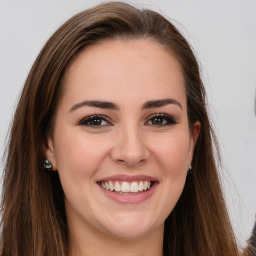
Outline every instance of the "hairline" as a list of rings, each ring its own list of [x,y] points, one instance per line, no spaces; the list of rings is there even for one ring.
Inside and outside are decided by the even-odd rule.
[[[187,84],[185,72],[178,54],[174,51],[170,45],[162,43],[160,40],[153,36],[145,34],[127,33],[128,34],[117,35],[111,35],[108,37],[103,38],[99,38],[93,42],[85,45],[78,50],[72,57],[67,64],[60,79],[59,84],[59,92],[57,104],[54,112],[52,118],[52,123],[49,128],[48,136],[53,140],[54,129],[57,111],[61,101],[62,101],[65,91],[67,74],[70,68],[83,53],[84,51],[88,50],[92,47],[101,45],[108,42],[115,41],[126,41],[147,40],[157,44],[163,48],[168,53],[177,60],[181,68],[181,71],[183,76],[185,93],[187,98]],[[189,131],[192,132],[192,126],[188,117],[189,127]],[[188,103],[187,105],[187,117],[188,115]]]

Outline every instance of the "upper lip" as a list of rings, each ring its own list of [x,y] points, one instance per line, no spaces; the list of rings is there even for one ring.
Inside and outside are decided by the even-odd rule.
[[[99,179],[95,182],[108,181],[125,181],[129,182],[136,181],[158,181],[157,179],[151,176],[143,175],[115,175],[111,176],[105,177],[101,179]]]

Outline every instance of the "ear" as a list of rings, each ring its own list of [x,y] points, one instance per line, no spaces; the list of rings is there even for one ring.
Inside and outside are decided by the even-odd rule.
[[[201,126],[201,125],[200,121],[196,121],[195,123],[194,121],[193,127],[191,133],[190,147],[189,156],[189,163],[191,163],[193,158],[194,149],[200,132]]]
[[[55,170],[57,170],[56,160],[55,155],[54,144],[52,139],[50,138],[49,137],[47,141],[46,141],[44,150],[46,159],[50,161],[52,163],[53,167],[52,169]]]

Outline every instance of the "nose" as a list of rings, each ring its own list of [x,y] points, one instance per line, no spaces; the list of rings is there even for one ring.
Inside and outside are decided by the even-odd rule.
[[[139,129],[138,127],[133,127],[129,126],[131,127],[126,127],[123,129],[118,130],[118,134],[115,139],[114,145],[111,152],[111,156],[112,160],[118,163],[125,165],[129,167],[133,167],[144,162],[149,158],[150,154],[150,152],[146,144],[145,138],[144,137],[142,133]]]

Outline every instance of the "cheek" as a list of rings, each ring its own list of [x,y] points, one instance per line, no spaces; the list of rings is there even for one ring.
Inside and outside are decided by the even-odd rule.
[[[158,221],[163,221],[167,218],[174,208],[178,201],[182,193],[185,183],[187,175],[189,154],[189,135],[185,135],[188,133],[182,132],[173,133],[165,134],[161,139],[159,135],[157,140],[153,139],[150,141],[154,147],[154,151],[152,151],[152,155],[155,157],[158,169],[161,175],[160,185],[161,187],[161,194],[159,197],[159,216],[161,216]]]
[[[86,136],[86,134],[82,132],[76,132],[70,133],[66,132],[61,135],[56,136],[56,148],[55,152],[56,160],[57,167],[60,174],[71,174],[75,177],[76,176],[89,176],[93,174],[96,170],[98,166],[101,162],[105,155],[107,150],[106,145],[102,145],[102,139],[98,136]]]
[[[81,201],[84,209],[89,209],[90,204],[89,204],[87,199],[93,197],[93,188],[95,185],[95,179],[94,181],[95,174],[104,160],[107,150],[106,145],[102,145],[102,139],[98,136],[88,136],[83,132],[71,132],[62,130],[62,134],[56,135],[55,138],[55,155],[57,167],[60,179],[68,205],[71,205],[71,209],[78,209],[77,206],[81,205]],[[87,198],[83,196],[87,194]]]
[[[172,134],[168,136],[164,136],[161,139],[157,138],[157,140],[153,139],[152,141],[152,145],[155,145],[152,150],[154,155],[155,155],[158,162],[162,167],[166,175],[178,175],[182,173],[187,170],[189,163],[189,136],[186,135],[186,133],[181,133],[177,134]]]

